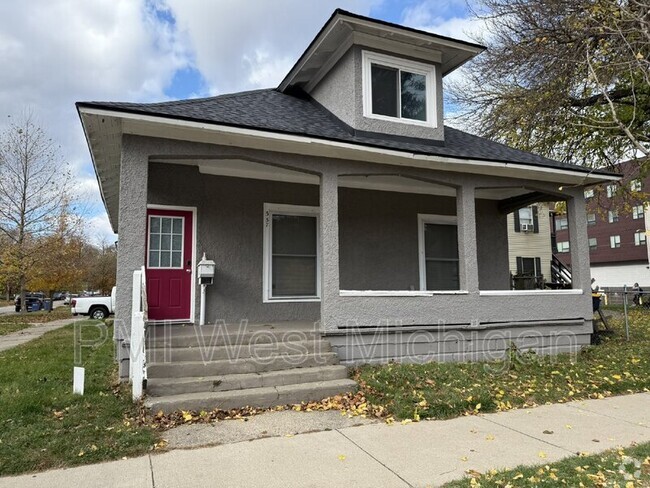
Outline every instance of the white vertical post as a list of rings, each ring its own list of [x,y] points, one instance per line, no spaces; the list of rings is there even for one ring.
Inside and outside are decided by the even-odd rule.
[[[206,290],[206,286],[205,284],[201,284],[201,288],[200,309],[200,318],[199,325],[203,326],[204,324],[205,326],[205,312]]]
[[[646,250],[648,257],[648,267],[650,267],[650,241],[648,233],[650,232],[650,202],[645,202],[643,205],[643,221],[645,229],[645,244]],[[647,283],[642,283],[643,285],[647,285]]]
[[[131,303],[132,309],[131,317],[132,321],[131,325],[131,335],[129,371],[129,378],[132,382],[134,371],[134,362],[133,341],[134,329],[136,325],[133,321],[136,317],[136,313],[140,311],[141,293],[141,280],[140,271],[134,271],[132,281],[132,299]]]
[[[144,333],[145,329],[144,314],[142,300],[142,271],[137,270],[133,274],[132,316],[131,325],[130,356],[130,376],[132,384],[132,397],[134,401],[141,398],[143,391],[144,369]]]

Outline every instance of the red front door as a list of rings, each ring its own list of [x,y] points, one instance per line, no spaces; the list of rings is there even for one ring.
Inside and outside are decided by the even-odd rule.
[[[157,209],[147,209],[147,241],[146,270],[148,309],[149,320],[191,320],[192,255],[193,245],[192,239],[193,217],[192,212],[188,211]]]

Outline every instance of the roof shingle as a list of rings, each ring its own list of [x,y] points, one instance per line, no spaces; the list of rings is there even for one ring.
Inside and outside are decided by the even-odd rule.
[[[155,103],[89,102],[80,102],[78,106],[108,109],[117,111],[246,128],[304,136],[433,156],[506,162],[608,175],[612,173],[559,162],[532,153],[519,150],[446,126],[444,144],[438,141],[355,131],[324,108],[308,98],[282,93],[274,89],[258,90],[198,99],[193,99]]]

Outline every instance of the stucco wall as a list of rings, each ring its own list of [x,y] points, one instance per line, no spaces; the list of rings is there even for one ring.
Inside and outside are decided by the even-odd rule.
[[[197,252],[199,256],[204,252],[216,262],[215,284],[208,287],[206,301],[206,321],[223,320],[235,322],[246,319],[252,322],[290,320],[302,320],[315,321],[319,319],[319,303],[262,303],[263,257],[263,203],[272,203],[319,206],[319,188],[314,185],[304,185],[248,179],[230,178],[200,174],[197,167],[151,163],[149,178],[149,204],[193,206],[197,207]]]
[[[455,197],[440,197],[428,195],[340,188],[339,193],[339,225],[340,287],[346,290],[419,290],[418,239],[418,213],[445,215],[456,215]]]
[[[374,119],[363,116],[362,61],[362,51],[365,50],[395,56],[393,53],[372,49],[359,45],[355,45],[341,58],[333,68],[310,93],[313,98],[350,126],[357,130],[383,133],[411,137],[439,140],[444,140],[442,76],[439,64],[416,58],[403,57],[403,58],[435,65],[435,93],[436,127],[427,127],[405,123]]]
[[[319,190],[317,186],[215,176],[200,174],[197,167],[151,163],[149,173],[148,204],[192,206],[197,208],[197,252],[199,256],[204,252],[218,264],[215,285],[208,287],[206,319],[232,321],[319,320],[319,305],[314,303],[262,303],[263,243],[263,203],[280,203],[319,206]],[[339,219],[340,288],[351,290],[417,290],[419,285],[417,213],[448,215],[456,215],[455,198],[428,195],[339,188]],[[483,289],[506,288],[508,283],[502,234],[494,201],[477,201],[479,269]]]
[[[310,94],[314,99],[330,111],[337,117],[350,126],[354,127],[356,118],[355,95],[355,91],[361,89],[361,85],[356,82],[356,75],[354,49],[349,49],[313,90]]]
[[[418,233],[417,214],[456,215],[456,198],[429,195],[340,188],[339,193],[339,228],[340,288],[346,290],[419,290]],[[479,278],[481,290],[508,289],[509,285],[507,249],[504,245],[505,239],[505,216],[498,214],[495,201],[477,200],[477,241],[479,261]]]
[[[506,290],[510,288],[510,279],[508,265],[507,232],[507,217],[497,210],[498,202],[490,200],[476,200],[476,230],[479,282],[479,289],[484,290]]]

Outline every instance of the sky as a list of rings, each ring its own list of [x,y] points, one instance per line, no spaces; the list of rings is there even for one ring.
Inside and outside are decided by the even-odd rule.
[[[112,231],[102,204],[88,149],[74,103],[78,101],[117,101],[150,102],[208,96],[259,88],[276,87],[336,7],[360,14],[461,39],[470,39],[478,24],[472,20],[465,0],[203,0],[29,0],[25,2],[0,1],[0,129],[28,112],[61,148],[61,154],[75,176],[75,189],[86,213],[85,232],[94,243],[113,243],[117,238]]]

